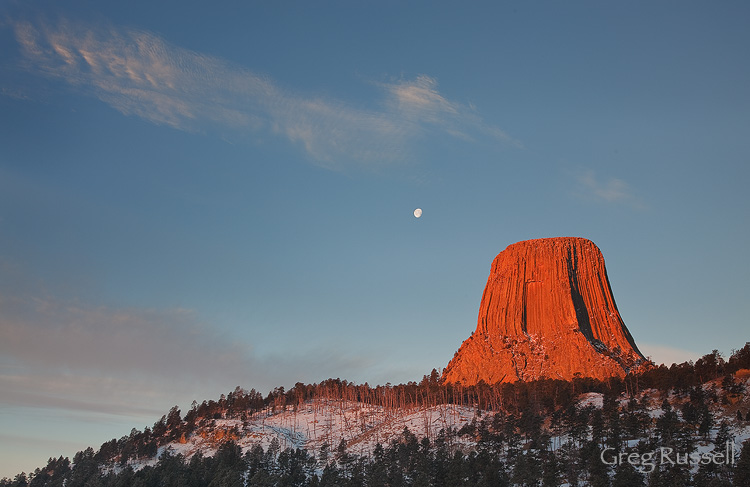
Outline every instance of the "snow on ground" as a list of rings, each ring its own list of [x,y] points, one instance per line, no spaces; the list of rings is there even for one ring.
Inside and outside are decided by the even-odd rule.
[[[459,429],[479,416],[490,413],[470,407],[447,404],[409,409],[391,409],[359,403],[337,400],[316,400],[274,411],[268,409],[250,416],[245,420],[237,419],[206,420],[189,436],[160,447],[157,458],[130,462],[131,466],[136,470],[156,463],[158,458],[167,448],[188,458],[199,451],[205,456],[212,456],[224,440],[232,439],[246,452],[258,444],[266,450],[276,441],[280,450],[300,448],[318,455],[324,444],[328,444],[328,450],[334,454],[342,439],[346,441],[347,451],[354,454],[369,456],[379,442],[384,446],[401,435],[406,427],[418,438],[436,439],[441,430]],[[716,422],[710,436],[715,438],[719,422],[725,418],[729,421],[735,439],[736,451],[740,451],[742,443],[750,437],[750,426],[739,424],[717,404],[712,407]],[[664,414],[656,391],[650,390],[641,392],[639,400],[647,406],[647,413],[654,419]],[[603,394],[591,392],[579,395],[577,403],[578,408],[590,407],[603,408]],[[553,437],[552,448],[556,449],[568,441],[567,435]],[[470,448],[474,443],[471,438],[456,439],[457,446]],[[714,448],[709,442],[699,443],[696,451],[701,454]],[[677,397],[669,397],[674,407],[680,405]],[[628,446],[635,446],[641,439],[628,441]]]
[[[183,442],[177,441],[167,445],[174,452],[189,457],[198,451],[207,456],[213,454],[222,440],[231,438],[246,451],[259,444],[266,450],[276,438],[281,450],[287,448],[298,448],[317,453],[327,443],[330,451],[335,451],[342,439],[346,441],[348,453],[366,455],[372,452],[378,443],[385,445],[408,429],[419,438],[435,439],[441,430],[458,429],[475,417],[476,409],[452,405],[442,405],[399,411],[359,403],[340,401],[317,401],[306,403],[296,410],[290,407],[282,411],[274,413],[267,411],[255,414],[246,421],[235,419],[221,419],[212,421],[208,427],[200,428]]]
[[[584,408],[582,407],[592,406],[600,410],[603,406],[603,394],[594,392],[580,394],[578,402],[579,407]]]

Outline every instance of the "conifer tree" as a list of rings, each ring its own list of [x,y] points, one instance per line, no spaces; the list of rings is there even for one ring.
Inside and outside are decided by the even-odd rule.
[[[733,487],[746,487],[750,479],[750,439],[746,439],[742,444],[740,455],[736,462],[733,474]]]
[[[542,474],[542,487],[556,487],[560,485],[560,464],[553,452],[543,457]]]
[[[644,487],[645,483],[643,475],[636,470],[629,462],[622,462],[615,467],[615,472],[612,481],[612,487]]]
[[[525,453],[519,454],[516,458],[511,477],[513,484],[522,487],[537,487],[541,479],[542,475],[541,463],[537,455],[531,449]]]
[[[696,475],[698,482],[711,487],[730,487],[732,479],[732,468],[736,460],[735,458],[728,458],[724,455],[731,455],[734,438],[730,431],[729,425],[726,420],[722,420],[715,438],[712,453],[717,460],[700,465],[699,471]],[[724,459],[715,455],[722,455]]]

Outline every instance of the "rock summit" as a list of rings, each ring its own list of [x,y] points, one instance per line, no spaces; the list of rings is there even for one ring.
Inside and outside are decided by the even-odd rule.
[[[602,253],[594,243],[584,238],[563,237],[523,241],[510,245],[494,259],[481,302],[476,331],[461,346],[444,371],[443,380],[450,383],[475,384],[483,380],[487,383],[525,381],[545,378],[570,380],[576,377],[592,377],[600,380],[615,376],[623,377],[626,373],[649,363],[640,352],[619,314],[610,286]]]

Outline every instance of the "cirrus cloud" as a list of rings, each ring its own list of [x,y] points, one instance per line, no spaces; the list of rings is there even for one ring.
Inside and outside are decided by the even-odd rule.
[[[62,80],[84,94],[94,96],[124,114],[137,116],[153,123],[191,132],[231,130],[241,134],[274,134],[302,147],[315,164],[334,169],[353,164],[391,163],[407,160],[410,142],[426,133],[444,133],[468,142],[484,136],[499,143],[520,145],[502,130],[483,121],[473,106],[449,100],[437,90],[437,80],[428,76],[420,76],[415,79],[377,84],[386,96],[380,110],[359,109],[341,100],[302,95],[281,87],[270,78],[224,60],[172,45],[155,34],[142,30],[85,25],[63,20],[54,25],[21,21],[14,24],[16,38],[21,48],[26,68],[43,76]]]
[[[616,204],[624,204],[637,209],[644,209],[645,207],[641,200],[638,198],[630,186],[625,180],[618,178],[599,179],[593,171],[588,170],[579,173],[576,178],[578,184],[577,193],[579,196],[599,202]]]
[[[279,385],[291,385],[298,381],[313,382],[336,376],[343,370],[355,376],[371,376],[378,373],[378,362],[372,350],[344,351],[331,347],[300,354],[267,353],[261,343],[256,344],[222,333],[220,327],[202,320],[195,311],[183,309],[152,309],[99,306],[28,289],[22,293],[9,292],[0,286],[0,386],[4,393],[0,399],[0,408],[40,408],[77,414],[82,412],[127,417],[153,417],[177,402],[209,398],[214,394],[231,390],[238,385],[263,391]]]
[[[75,410],[86,409],[112,413],[137,410],[147,399],[175,393],[181,389],[199,387],[218,382],[229,388],[229,384],[252,378],[261,369],[248,346],[218,335],[212,328],[198,320],[193,312],[179,309],[163,310],[112,308],[90,305],[47,297],[1,295],[0,303],[0,387],[9,393],[1,402],[7,405],[9,401],[18,406],[52,407]]]

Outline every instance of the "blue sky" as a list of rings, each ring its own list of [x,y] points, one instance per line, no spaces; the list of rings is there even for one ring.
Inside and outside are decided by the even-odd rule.
[[[336,377],[373,384],[407,382],[444,366],[474,329],[481,294],[494,256],[515,241],[552,236],[583,236],[601,247],[621,315],[643,351],[657,362],[681,362],[718,349],[726,356],[748,340],[750,125],[750,65],[747,61],[749,6],[743,2],[478,2],[467,6],[448,2],[233,3],[5,1],[0,10],[0,477],[42,466],[50,456],[67,455],[152,424],[172,406],[216,397],[239,386],[261,390]]]

